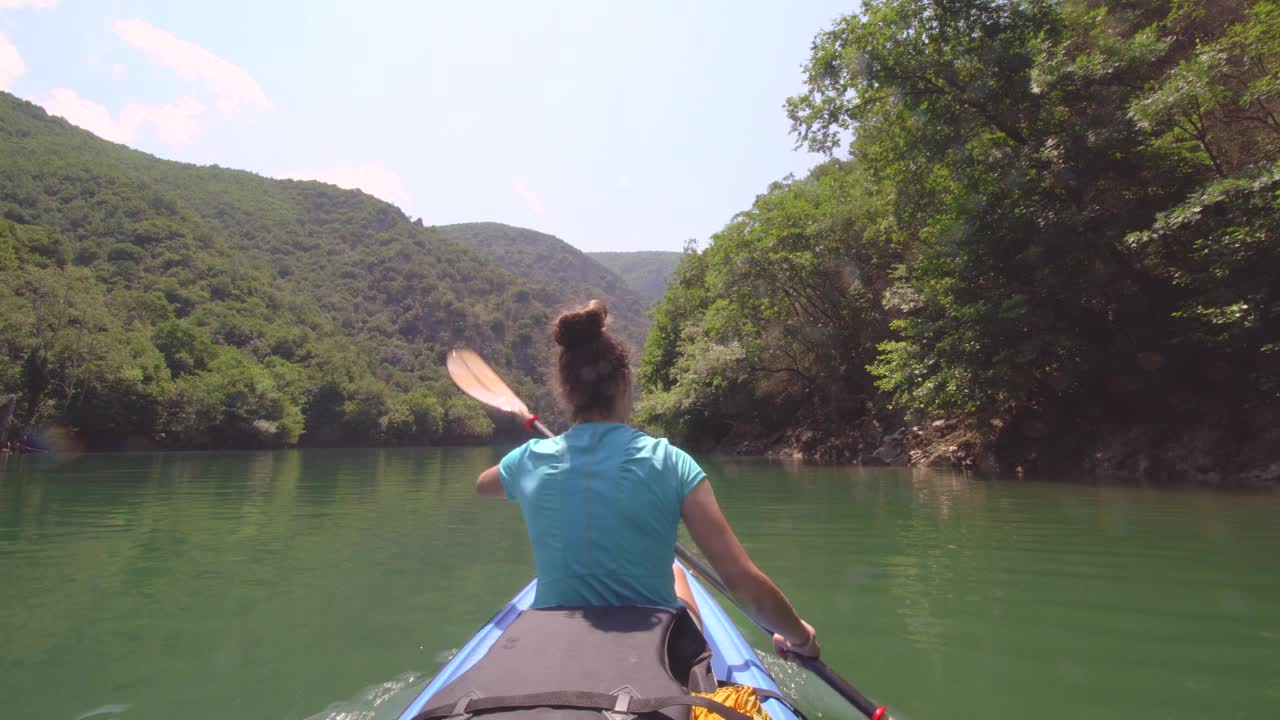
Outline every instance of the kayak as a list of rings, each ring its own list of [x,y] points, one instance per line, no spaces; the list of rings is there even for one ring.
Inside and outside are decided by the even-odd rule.
[[[723,682],[751,686],[783,696],[777,683],[728,615],[692,573],[686,574],[700,612],[703,634],[712,653],[711,664],[716,679]],[[508,627],[530,607],[533,601],[537,582],[535,578],[496,614],[461,648],[426,686],[400,716],[398,720],[411,720],[429,705],[438,692],[473,666],[487,654]],[[797,714],[783,702],[773,698],[762,698],[762,706],[773,720],[799,720]]]

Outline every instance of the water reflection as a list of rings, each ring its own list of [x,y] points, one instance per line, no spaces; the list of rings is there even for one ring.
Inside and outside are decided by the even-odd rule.
[[[527,580],[532,568],[525,531],[515,506],[474,497],[474,476],[502,455],[498,448],[303,452],[88,455],[63,465],[26,457],[0,471],[0,695],[29,717],[71,718],[117,705],[133,720],[198,714],[285,718],[381,717]],[[902,717],[1067,718],[1125,712],[1143,717],[1191,717],[1206,697],[1233,697],[1233,712],[1268,717],[1280,695],[1270,675],[1280,664],[1280,577],[1273,571],[1280,548],[1280,499],[1033,482],[994,482],[920,470],[819,467],[709,458],[704,461],[724,510],[750,553],[822,632],[828,662]],[[848,714],[802,674],[783,678],[830,718]],[[763,647],[766,638],[748,627],[747,634]]]

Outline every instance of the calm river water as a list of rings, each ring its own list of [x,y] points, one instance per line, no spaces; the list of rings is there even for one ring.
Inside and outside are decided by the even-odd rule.
[[[394,717],[451,652],[528,580],[533,568],[518,507],[473,495],[473,476],[500,456],[496,448],[433,450],[318,450],[259,453],[97,455],[62,463],[45,457],[0,458],[0,716],[35,720],[351,719]],[[724,510],[753,556],[819,630],[828,662],[871,697],[889,704],[899,720],[934,718],[1004,720],[1087,718],[1264,718],[1280,712],[1280,497],[983,480],[924,471],[791,466],[756,461],[706,460]],[[852,717],[854,713],[798,670],[783,667],[780,678],[816,716]],[[766,648],[765,637],[747,626],[748,638]]]

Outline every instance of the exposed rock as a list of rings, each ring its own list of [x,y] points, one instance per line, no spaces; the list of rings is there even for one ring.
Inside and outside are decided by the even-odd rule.
[[[887,465],[895,464],[898,459],[904,455],[904,449],[901,443],[896,441],[888,441],[874,452],[874,456]]]
[[[1280,486],[1280,462],[1276,462],[1264,467],[1261,467],[1242,473],[1240,477],[1242,484],[1249,486],[1268,486],[1275,487]]]
[[[863,447],[874,447],[878,445],[882,442],[883,434],[880,424],[872,417],[864,417],[858,424],[858,433],[860,442]]]
[[[1233,415],[1222,417],[1205,416],[1194,426],[1167,424],[1101,428],[1097,435],[1098,439],[1085,456],[1083,466],[1085,472],[1107,482],[1157,484],[1186,484],[1222,488],[1280,488],[1280,412],[1272,411],[1249,416]]]
[[[914,417],[908,424],[890,417],[867,418],[836,428],[827,420],[810,419],[811,423],[770,435],[757,434],[747,427],[730,446],[735,452],[818,462],[855,463],[868,467],[917,466],[964,469],[981,473],[1054,474],[1078,478],[1091,476],[1107,483],[1188,484],[1219,488],[1280,488],[1280,411],[1205,415],[1189,426],[1186,417],[1163,424],[1082,426],[1065,420],[1039,416],[1032,407],[1025,414],[998,419]]]
[[[859,456],[859,465],[870,467],[882,467],[889,464],[876,453],[867,453]]]

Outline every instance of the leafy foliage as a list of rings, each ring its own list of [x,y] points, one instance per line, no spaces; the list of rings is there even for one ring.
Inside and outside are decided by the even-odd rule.
[[[642,371],[650,422],[682,432],[697,422],[764,427],[767,415],[816,414],[821,424],[848,423],[877,405],[1006,421],[1039,418],[1078,428],[1106,413],[1153,419],[1277,403],[1280,331],[1275,278],[1280,276],[1276,162],[1280,152],[1280,13],[1274,0],[1104,4],[1099,2],[870,0],[817,36],[806,72],[807,89],[786,102],[797,138],[810,149],[834,155],[847,146],[849,159],[774,186],[698,255],[687,255],[657,312]],[[732,405],[716,404],[716,382],[728,383]],[[727,363],[722,349],[739,342],[744,360]],[[856,284],[840,273],[855,268]]]
[[[702,254],[689,247],[663,300],[656,306],[654,324],[638,374],[647,393],[637,408],[643,421],[687,438],[711,443],[734,432],[750,434],[777,430],[796,420],[796,413],[820,414],[841,412],[858,405],[869,381],[865,367],[887,329],[879,304],[894,251],[871,221],[874,201],[862,179],[845,163],[834,161],[815,169],[807,178],[776,183],[715,237]]]
[[[474,346],[526,391],[541,385],[544,337],[551,313],[535,289],[491,261],[408,219],[394,207],[369,196],[317,183],[271,180],[245,172],[167,162],[100,140],[9,95],[0,94],[0,394],[19,392],[19,423],[27,428],[58,422],[77,429],[95,448],[146,445],[201,447],[485,441],[496,429],[480,409],[446,411],[465,402],[443,376],[443,358],[449,347]],[[495,431],[517,432],[516,423],[505,420]]]

